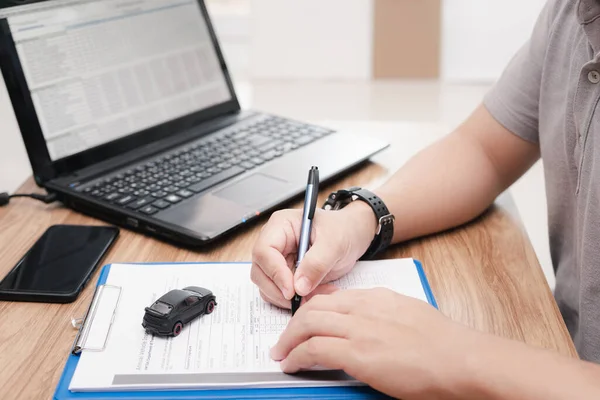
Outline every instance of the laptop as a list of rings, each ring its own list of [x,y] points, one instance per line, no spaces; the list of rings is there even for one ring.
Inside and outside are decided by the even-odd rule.
[[[308,170],[314,165],[319,167],[321,179],[325,182],[364,162],[389,145],[368,136],[357,136],[259,111],[241,109],[204,1],[193,0],[49,0],[45,1],[8,1],[0,11],[0,65],[37,184],[55,194],[67,207],[108,222],[185,246],[203,246],[281,206],[305,192]]]

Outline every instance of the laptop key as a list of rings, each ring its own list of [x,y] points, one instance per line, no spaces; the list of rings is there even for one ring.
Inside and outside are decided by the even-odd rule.
[[[175,183],[174,186],[177,186],[179,188],[185,188],[190,185],[190,183],[184,180],[182,180]]]
[[[253,158],[249,160],[249,161],[258,166],[259,165],[263,164],[265,161],[265,160],[259,157],[253,157]]]
[[[264,136],[256,134],[254,135],[253,135],[248,138],[252,147],[258,147],[263,145],[271,140],[269,137]]]
[[[165,209],[171,206],[171,203],[168,202],[162,199],[159,199],[152,203],[152,207],[153,206],[160,209]]]
[[[134,190],[128,187],[123,187],[125,188],[118,189],[118,193],[123,194],[131,194],[133,191]]]
[[[284,142],[280,140],[273,140],[258,148],[261,152],[266,152],[270,150],[274,149],[284,144]]]
[[[122,197],[122,195],[118,193],[114,192],[113,192],[104,197],[105,200],[110,201],[115,201]]]
[[[149,204],[154,201],[154,198],[149,196],[150,197],[145,197],[137,200],[128,204],[127,206],[128,208],[136,210],[140,208]]]
[[[227,170],[221,172],[215,175],[189,187],[188,189],[194,192],[198,193],[203,191],[226,180],[230,179],[246,171],[238,166],[235,166]]]
[[[150,192],[148,190],[142,189],[144,190],[137,190],[132,193],[134,196],[138,197],[142,197],[147,196]]]
[[[186,198],[188,198],[194,195],[194,192],[189,191],[191,190],[184,189],[179,191],[176,194],[181,197]]]
[[[264,160],[269,161],[273,159],[278,156],[278,154],[275,150],[271,150],[261,155],[261,156]]]
[[[162,198],[168,195],[168,193],[164,191],[163,191],[152,192],[151,196],[155,198]]]
[[[170,194],[164,199],[167,201],[174,204],[180,202],[181,200],[181,198],[174,194]]]
[[[164,189],[162,190],[169,193],[175,192],[180,189],[177,186],[173,185],[162,188]]]
[[[243,162],[238,165],[243,168],[248,170],[253,168],[256,166],[253,163],[246,161]]]
[[[293,148],[293,144],[291,143],[285,143],[281,146],[277,148],[279,149],[276,150],[280,150],[282,153],[286,153],[292,150]]]
[[[156,208],[150,205],[149,205],[140,209],[139,211],[147,215],[152,215],[158,212],[159,210]]]
[[[117,205],[118,204],[122,206],[126,205],[131,202],[137,199],[135,197],[131,195],[126,195],[128,196],[123,197],[117,201]]]

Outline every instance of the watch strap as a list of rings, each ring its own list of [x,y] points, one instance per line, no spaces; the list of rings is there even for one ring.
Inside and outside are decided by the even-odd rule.
[[[360,200],[368,204],[372,209],[378,224],[376,233],[374,238],[366,252],[361,258],[361,260],[368,260],[384,250],[388,247],[392,240],[394,232],[394,224],[395,218],[389,211],[383,200],[375,194],[368,190],[357,187],[340,190],[331,194],[327,199],[323,207],[325,209],[335,210],[343,208],[354,201]]]

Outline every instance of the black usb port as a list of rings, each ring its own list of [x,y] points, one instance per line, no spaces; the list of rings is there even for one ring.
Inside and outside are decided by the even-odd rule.
[[[139,221],[137,219],[130,217],[128,217],[126,221],[128,225],[133,226],[131,227],[137,228],[139,225]]]

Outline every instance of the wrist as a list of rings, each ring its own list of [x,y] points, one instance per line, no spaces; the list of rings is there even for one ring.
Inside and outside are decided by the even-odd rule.
[[[377,232],[377,228],[378,222],[373,211],[369,205],[361,201],[356,201],[351,203],[340,211],[346,215],[352,227],[350,230],[352,234],[352,248],[356,255],[356,259],[360,258],[366,251],[369,247]]]
[[[389,211],[383,200],[377,195],[367,189],[359,187],[351,187],[353,188],[339,190],[330,194],[323,206],[325,210],[333,210],[346,209],[344,216],[352,219],[351,224],[352,228],[350,232],[344,232],[345,237],[350,235],[357,240],[356,245],[353,246],[353,250],[359,249],[364,251],[359,257],[360,260],[369,260],[374,258],[380,253],[386,249],[393,240],[394,232],[394,223],[395,217]],[[368,237],[369,245],[365,250],[364,245]]]

